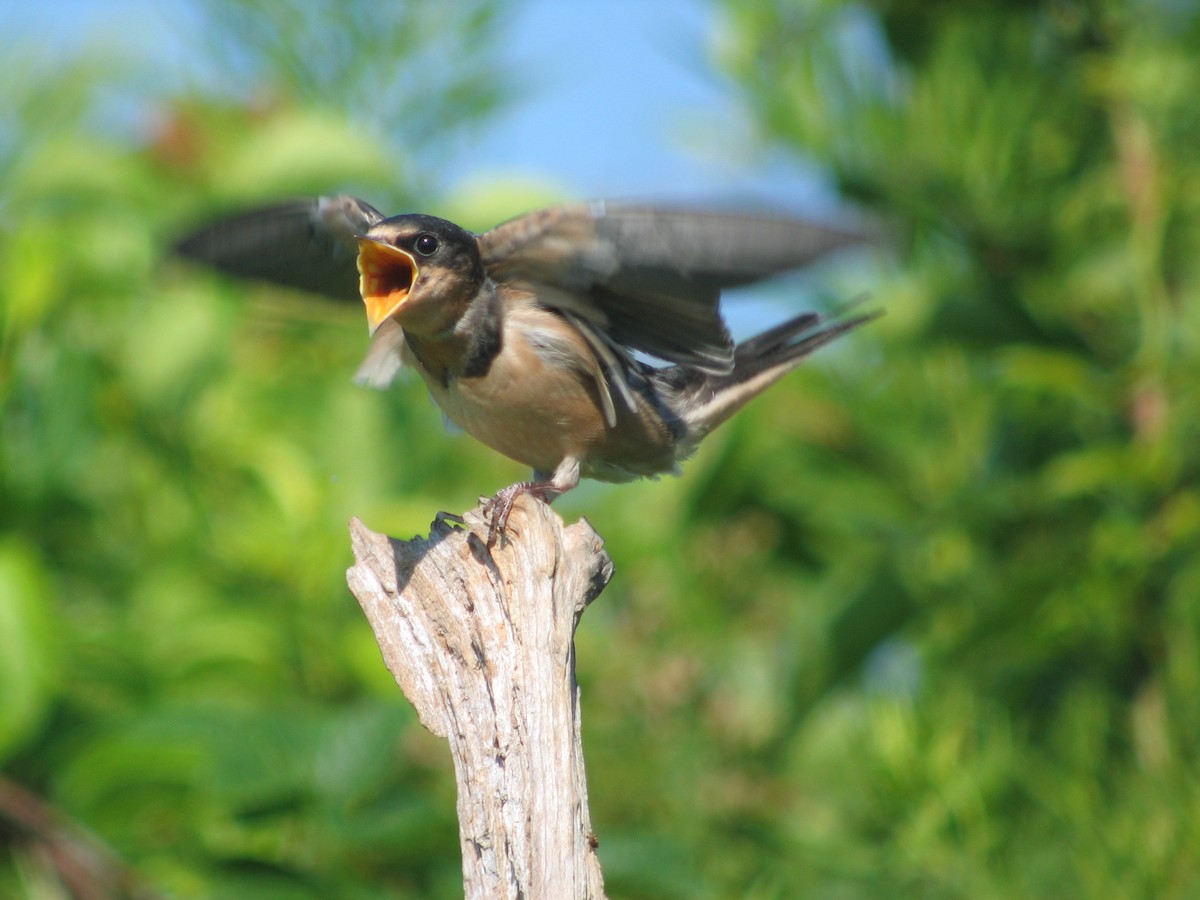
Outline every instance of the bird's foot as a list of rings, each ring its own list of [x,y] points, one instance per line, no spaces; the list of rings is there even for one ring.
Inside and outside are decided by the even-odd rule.
[[[552,482],[518,482],[499,491],[484,504],[483,512],[489,523],[487,545],[489,549],[495,545],[499,536],[505,532],[509,516],[516,499],[524,494],[530,494],[547,503],[554,496]]]

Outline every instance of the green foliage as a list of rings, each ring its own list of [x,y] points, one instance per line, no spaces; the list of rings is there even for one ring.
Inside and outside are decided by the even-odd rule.
[[[0,754],[4,754],[30,737],[42,725],[58,687],[54,682],[60,671],[52,610],[44,566],[34,553],[15,538],[0,546],[0,596],[7,600],[0,608]]]
[[[739,716],[760,705],[775,717],[739,724],[761,769],[742,798],[776,844],[775,864],[764,867],[753,836],[733,885],[765,876],[766,892],[999,896],[1058,894],[1188,896],[1200,887],[1195,694],[1200,688],[1196,595],[1198,394],[1196,245],[1199,119],[1188,98],[1199,86],[1200,16],[1170,4],[889,4],[730,2],[721,53],[766,132],[828,167],[846,193],[890,223],[905,265],[858,278],[891,314],[850,349],[791,380],[745,414],[731,431],[693,512],[700,522],[671,558],[710,567],[693,587],[719,583],[775,617],[767,629],[731,615],[719,619],[725,647],[692,660],[693,672],[727,672],[701,702],[738,690]],[[793,604],[769,600],[772,583],[791,587]],[[689,553],[706,526],[722,536]],[[729,837],[736,848],[744,822],[730,816]],[[738,547],[732,558],[720,554],[721,539]]]
[[[826,166],[846,194],[889,224],[896,252],[831,273],[841,297],[869,294],[889,315],[822,354],[711,437],[680,479],[615,487],[585,485],[560,501],[564,516],[587,515],[605,537],[618,575],[581,624],[577,646],[593,816],[610,893],[626,897],[1189,896],[1200,890],[1200,603],[1198,266],[1200,21],[1186,3],[928,4],[726,0],[719,52],[765,136]],[[432,197],[425,161],[497,104],[496,80],[478,84],[498,12],[484,3],[439,22],[420,3],[389,24],[352,3],[341,38],[322,50],[327,12],[279,24],[271,4],[218,5],[206,26],[245,92],[157,96],[153,129],[134,139],[97,126],[91,84],[134,78],[91,59],[31,78],[0,78],[0,712],[2,771],[92,829],[150,884],[179,896],[457,896],[461,890],[449,758],[401,700],[344,583],[350,515],[400,536],[425,531],[436,509],[461,509],[523,472],[467,440],[445,434],[418,384],[377,395],[348,384],[365,342],[360,311],[218,280],[161,259],[169,238],[211,211],[282,195],[351,188],[384,208],[426,207],[478,227],[551,198],[537,185],[469,185]],[[395,31],[466,53],[462,69],[416,83],[393,73],[425,71]],[[18,840],[0,866],[0,893],[33,893],[37,860]],[[373,98],[396,106],[396,118],[368,127]]]
[[[281,4],[272,0],[202,0],[206,13],[200,33],[219,86],[248,99],[266,90],[314,103],[351,121],[368,147],[382,138],[402,141],[418,178],[428,192],[436,156],[429,155],[464,136],[494,113],[514,86],[491,52],[504,38],[501,9],[494,0],[461,0],[453,4],[418,2],[386,5],[363,2],[317,2],[301,5]]]
[[[0,123],[22,140],[1,143],[0,311],[0,763],[5,774],[92,829],[149,884],[179,896],[450,896],[461,890],[452,780],[445,752],[415,724],[345,586],[346,521],[356,514],[408,534],[424,530],[438,507],[467,507],[491,482],[456,477],[487,453],[442,435],[437,415],[414,383],[388,395],[363,391],[349,382],[366,341],[360,310],[224,283],[164,258],[171,239],[214,209],[352,185],[384,205],[409,197],[406,161],[430,148],[412,138],[384,145],[328,106],[277,93],[271,100],[159,95],[145,114],[150,126],[133,138],[93,124],[105,101],[81,85],[139,82],[133,66],[118,72],[92,60],[29,80],[15,77],[15,57],[0,93]],[[45,883],[38,850],[17,839],[0,858],[0,894],[25,896]],[[458,123],[446,116],[439,139],[450,140]],[[425,101],[436,105],[442,88],[431,84]]]

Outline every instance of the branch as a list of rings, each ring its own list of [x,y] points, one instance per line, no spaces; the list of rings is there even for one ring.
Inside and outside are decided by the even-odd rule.
[[[505,534],[490,553],[484,543],[488,529],[479,508],[465,514],[465,528],[453,528],[439,515],[429,537],[402,542],[371,532],[356,518],[349,524],[357,564],[347,572],[348,583],[372,626],[387,665],[428,730],[449,740],[456,778],[465,893],[468,898],[602,898],[603,884],[589,817],[580,728],[579,691],[575,680],[573,633],[584,610],[610,580],[613,566],[598,535],[585,520],[569,527],[544,503],[526,495],[515,504]]]
[[[27,882],[39,887],[45,896],[68,897],[78,900],[111,900],[115,898],[149,898],[159,896],[100,839],[37,794],[5,777],[0,776],[0,846],[6,846]]]

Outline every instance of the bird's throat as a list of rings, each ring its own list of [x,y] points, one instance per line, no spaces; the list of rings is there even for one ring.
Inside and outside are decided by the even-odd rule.
[[[357,263],[360,275],[360,290],[365,306],[370,331],[373,335],[383,321],[394,315],[406,301],[418,275],[418,269],[414,260],[408,253],[385,243],[367,238],[360,238]]]

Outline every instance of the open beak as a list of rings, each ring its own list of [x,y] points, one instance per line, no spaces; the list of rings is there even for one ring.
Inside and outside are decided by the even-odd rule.
[[[370,334],[374,335],[382,323],[396,312],[406,300],[418,274],[418,268],[414,259],[406,252],[386,243],[360,234],[357,238],[359,249],[357,264],[360,275],[360,291],[365,305]]]

